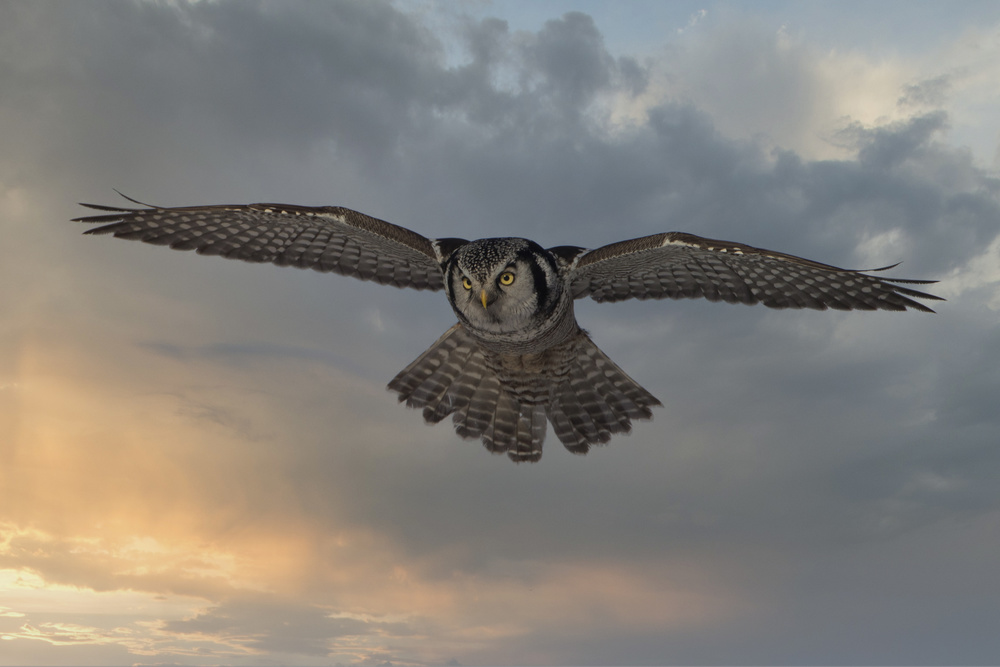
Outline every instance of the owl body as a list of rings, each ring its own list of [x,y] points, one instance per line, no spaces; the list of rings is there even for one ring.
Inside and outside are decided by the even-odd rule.
[[[541,457],[547,420],[551,423],[558,438],[570,452],[584,454],[594,445],[607,443],[613,434],[630,432],[632,419],[651,419],[651,408],[661,403],[612,362],[576,324],[570,313],[574,331],[553,344],[533,352],[499,352],[482,343],[461,321],[391,381],[388,388],[398,393],[399,399],[410,407],[422,408],[425,421],[436,424],[451,414],[457,433],[464,438],[480,438],[490,452],[505,453],[515,462],[535,462]]]
[[[592,443],[606,443],[613,433],[629,432],[632,418],[650,419],[650,407],[660,403],[602,354],[576,322],[568,278],[570,264],[528,239],[498,238],[472,241],[455,250],[444,263],[447,297],[460,322],[451,334],[469,340],[463,353],[454,354],[446,337],[390,382],[389,388],[411,407],[423,408],[426,421],[434,423],[451,414],[460,436],[481,439],[490,451],[505,452],[516,461],[537,461],[541,456],[546,420],[553,424],[562,442],[572,451],[585,453]]]
[[[462,239],[428,239],[410,230],[342,207],[306,207],[276,204],[163,208],[122,208],[84,204],[106,213],[76,219],[87,223],[108,223],[88,231],[235,259],[333,272],[395,286],[444,291],[459,321],[387,385],[409,407],[420,408],[427,423],[437,423],[450,415],[458,436],[480,439],[490,452],[507,454],[514,462],[539,461],[548,423],[567,450],[579,454],[631,430],[632,419],[649,419],[660,402],[608,358],[576,323],[574,300],[588,297],[600,302],[628,299],[696,298],[781,308],[934,311],[914,299],[941,299],[901,284],[935,282],[882,278],[744,244],[714,240],[676,231],[622,241],[591,250],[576,246],[545,248],[530,240],[518,238]]]

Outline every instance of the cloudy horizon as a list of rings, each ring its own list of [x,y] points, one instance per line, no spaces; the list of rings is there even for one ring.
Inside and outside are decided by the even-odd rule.
[[[0,2],[0,309],[0,665],[652,664],[991,664],[1000,656],[1000,484],[1000,365],[1000,5],[992,3],[501,2],[88,2]],[[128,205],[115,191],[162,206],[261,202],[347,206],[434,237],[524,236],[542,244],[590,246],[671,230],[742,242],[855,269],[897,265],[891,277],[935,280],[936,314],[781,311],[701,301],[577,302],[577,318],[605,352],[663,403],[651,420],[582,458],[567,453],[550,431],[540,463],[516,466],[399,405],[384,385],[455,321],[443,295],[380,286],[333,275],[205,257],[83,233],[81,203]]]

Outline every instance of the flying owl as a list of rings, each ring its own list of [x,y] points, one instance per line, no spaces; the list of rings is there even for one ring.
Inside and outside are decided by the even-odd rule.
[[[607,357],[576,322],[573,302],[586,296],[603,303],[629,299],[696,298],[781,308],[934,311],[914,299],[942,299],[901,285],[936,282],[882,278],[744,244],[709,239],[682,232],[668,232],[614,243],[593,250],[571,245],[547,248],[523,238],[491,238],[472,241],[455,238],[429,239],[407,229],[346,208],[263,204],[164,208],[124,208],[82,204],[107,213],[74,219],[86,223],[111,223],[86,231],[234,259],[333,272],[396,287],[444,291],[459,321],[387,385],[410,407],[421,408],[427,423],[438,423],[451,414],[456,433],[464,438],[479,438],[491,453],[506,453],[514,462],[539,461],[548,423],[568,451],[583,455],[594,445],[607,443],[613,434],[630,432],[633,419],[652,419],[651,408],[662,404]]]

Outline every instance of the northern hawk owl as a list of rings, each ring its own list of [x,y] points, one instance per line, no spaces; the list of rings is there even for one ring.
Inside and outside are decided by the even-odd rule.
[[[480,438],[488,451],[507,454],[514,462],[539,461],[548,421],[562,444],[572,453],[585,454],[592,445],[607,443],[613,434],[630,432],[632,419],[650,419],[659,401],[627,375],[598,348],[575,320],[573,301],[587,296],[601,303],[629,299],[696,298],[781,308],[934,311],[913,299],[941,299],[901,285],[935,282],[882,278],[744,244],[709,239],[682,232],[668,232],[614,243],[593,250],[571,245],[547,248],[522,238],[493,238],[471,241],[455,238],[428,239],[410,230],[343,207],[311,207],[264,203],[167,208],[123,208],[83,204],[106,213],[75,219],[87,223],[110,223],[87,231],[234,259],[332,272],[399,287],[444,291],[459,321],[387,385],[410,407],[422,408],[425,421],[436,424],[451,414],[456,432],[464,438]]]

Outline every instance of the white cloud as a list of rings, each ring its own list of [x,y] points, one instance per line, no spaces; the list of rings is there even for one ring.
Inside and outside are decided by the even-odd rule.
[[[808,159],[844,159],[852,153],[835,139],[838,131],[852,124],[874,127],[901,121],[936,108],[947,111],[951,122],[951,144],[971,146],[979,163],[995,165],[1000,145],[1000,123],[993,112],[1000,100],[995,82],[1000,76],[1000,27],[973,28],[931,55],[871,53],[856,48],[824,51],[811,44],[806,34],[789,30],[785,25],[775,30],[751,16],[726,16],[680,38],[652,61],[652,85],[639,97],[617,99],[612,117],[619,122],[642,122],[648,110],[665,101],[689,102],[709,113],[718,129],[726,135],[792,151]],[[695,14],[691,26],[706,15]]]
[[[708,10],[704,9],[700,9],[690,16],[687,23],[684,27],[676,29],[678,34],[682,34],[690,30],[699,24],[708,14]]]

